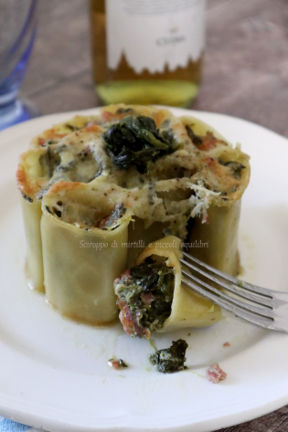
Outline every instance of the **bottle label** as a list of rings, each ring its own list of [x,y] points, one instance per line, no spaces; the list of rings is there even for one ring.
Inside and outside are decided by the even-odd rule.
[[[189,62],[198,60],[204,48],[205,36],[204,26],[205,0],[106,0],[107,38],[107,59],[109,69],[115,70],[124,58],[137,74],[146,70],[151,73],[163,72],[166,67],[170,71],[187,66]]]

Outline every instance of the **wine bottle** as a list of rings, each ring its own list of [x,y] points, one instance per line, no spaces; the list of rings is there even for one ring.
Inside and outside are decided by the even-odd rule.
[[[96,91],[104,104],[119,103],[160,104],[178,106],[188,106],[197,95],[201,79],[205,33],[204,29],[205,0],[90,0],[93,77]]]

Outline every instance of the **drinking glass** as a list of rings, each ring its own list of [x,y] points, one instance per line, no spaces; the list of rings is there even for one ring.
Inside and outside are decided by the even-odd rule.
[[[38,114],[36,110],[29,102],[18,99],[18,91],[25,73],[34,42],[36,30],[37,8],[38,0],[0,0],[0,130],[12,125],[36,116]]]

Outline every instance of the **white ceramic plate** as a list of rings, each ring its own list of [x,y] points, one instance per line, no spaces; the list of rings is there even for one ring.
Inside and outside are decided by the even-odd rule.
[[[47,116],[19,125],[0,134],[1,167],[0,172],[0,198],[1,202],[0,227],[0,272],[1,276],[0,293],[0,414],[30,425],[56,431],[167,431],[208,431],[248,420],[278,408],[288,402],[288,335],[272,334],[231,317],[209,329],[158,336],[155,342],[160,349],[181,335],[190,343],[187,355],[189,369],[180,373],[163,375],[154,371],[148,360],[148,354],[153,350],[147,341],[128,338],[117,325],[101,329],[78,324],[64,319],[45,303],[43,297],[27,288],[24,275],[25,244],[15,179],[15,173],[18,155],[26,149],[32,136],[55,123],[70,118],[72,113]],[[234,143],[241,142],[244,150],[251,155],[252,175],[251,182],[243,200],[240,239],[241,258],[245,270],[244,279],[279,290],[288,290],[288,225],[287,191],[288,187],[288,143],[286,139],[261,127],[242,120],[218,114],[199,112],[188,112],[208,122]],[[205,367],[216,360],[228,374],[227,380],[217,385],[211,384],[205,377]],[[113,356],[124,358],[131,367],[122,371],[110,370],[106,361]],[[222,346],[227,340],[232,345],[228,348]],[[175,110],[176,114],[188,114],[183,110]]]

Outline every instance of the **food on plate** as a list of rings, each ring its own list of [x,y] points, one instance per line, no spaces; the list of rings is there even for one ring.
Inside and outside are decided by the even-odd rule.
[[[207,372],[207,376],[209,381],[215,384],[217,384],[222,381],[226,379],[227,375],[227,373],[220,367],[218,363],[216,363],[208,367]]]
[[[129,116],[124,118],[117,123],[113,124],[103,135],[106,145],[107,151],[114,165],[121,169],[125,169],[134,166],[139,173],[146,173],[156,160],[165,155],[173,153],[180,145],[174,138],[172,133],[164,129],[158,129],[154,120],[147,116]]]
[[[67,135],[71,134],[71,132],[78,131],[86,127],[97,124],[101,122],[100,118],[97,116],[83,116],[77,115],[68,121],[60,123],[55,125],[51,128],[44,131],[40,134],[33,138],[31,142],[30,147],[35,148],[44,147],[48,147],[52,144],[56,144],[58,142]]]
[[[137,258],[146,245],[171,234],[185,242],[188,252],[229,273],[236,274],[239,269],[237,235],[241,197],[249,181],[249,157],[240,150],[239,146],[233,147],[210,126],[195,118],[174,116],[169,110],[147,106],[113,105],[101,109],[97,116],[77,116],[73,119],[55,126],[36,137],[27,151],[21,156],[17,172],[18,187],[20,191],[27,244],[27,274],[32,287],[45,293],[47,300],[62,313],[76,320],[94,324],[106,324],[118,316],[113,285],[113,280],[127,269],[135,266]],[[171,312],[167,319],[168,308],[159,320],[164,322],[163,328],[177,328],[177,303],[174,291]],[[174,290],[180,290],[186,296],[185,286],[180,289],[176,251],[173,255],[173,276],[169,268],[166,277],[170,282],[174,278]],[[218,317],[217,306],[213,310],[203,306],[204,316],[197,316],[196,325],[208,325],[213,314]],[[157,260],[165,264],[156,247]],[[201,241],[203,247],[192,247]],[[188,325],[195,325],[191,318]]]
[[[27,245],[27,270],[29,281],[32,287],[39,291],[44,291],[44,280],[40,224],[42,213],[41,207],[42,199],[45,194],[53,184],[60,180],[64,180],[74,182],[88,182],[98,174],[99,170],[99,165],[92,154],[90,140],[95,138],[95,135],[101,134],[101,130],[96,130],[97,126],[93,126],[93,133],[87,131],[83,132],[79,139],[78,131],[68,134],[69,129],[66,123],[45,132],[40,136],[35,138],[32,142],[31,148],[21,155],[17,171],[17,178],[19,190],[21,191],[22,197],[21,201]]]
[[[128,368],[128,366],[126,362],[122,359],[120,359],[112,358],[108,360],[108,366],[116,370],[120,370],[123,369]]]
[[[180,339],[176,341],[173,341],[171,346],[166,349],[162,349],[158,350],[150,356],[150,362],[155,365],[158,371],[164,373],[171,373],[180,371],[186,368],[184,364],[186,359],[185,357],[186,349],[189,347],[185,340]]]
[[[120,203],[114,203],[104,196],[102,191],[87,189],[82,183],[57,182],[43,198],[41,224],[41,235],[43,251],[43,260],[45,276],[45,291],[48,302],[60,310],[62,314],[75,320],[97,325],[111,322],[117,317],[117,311],[113,289],[113,281],[126,265],[127,259],[127,249],[121,245],[128,243],[128,226],[131,219],[130,211]]]
[[[150,338],[153,331],[168,331],[190,327],[203,327],[211,325],[221,319],[221,309],[211,301],[197,294],[187,287],[181,281],[180,247],[181,243],[179,238],[172,236],[167,236],[147,246],[137,259],[136,265],[129,270],[124,272],[122,276],[116,279],[114,283],[118,306],[120,310],[119,317],[125,332],[131,336]]]

